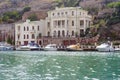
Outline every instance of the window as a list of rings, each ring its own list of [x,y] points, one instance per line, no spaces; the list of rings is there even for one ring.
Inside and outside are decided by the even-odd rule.
[[[63,29],[62,34],[63,38],[65,35],[65,31]]]
[[[52,15],[54,16],[56,14],[53,13]]]
[[[26,30],[24,26],[24,32]]]
[[[72,11],[72,16],[74,16],[74,11]]]
[[[20,39],[20,34],[18,34],[18,39]]]
[[[43,36],[42,35],[40,32],[38,36],[39,38]]]
[[[47,23],[48,27],[50,27],[50,22]]]
[[[38,32],[39,30],[39,25],[38,27]]]
[[[65,22],[66,21],[62,20],[62,26],[65,27]]]
[[[24,34],[24,38],[25,40],[25,36]]]
[[[61,21],[58,21],[58,25],[60,28]]]
[[[60,31],[58,31],[58,37],[60,37]]]
[[[80,29],[80,36],[83,37],[84,37],[84,30],[82,29]]]
[[[29,35],[27,35],[27,39],[29,39]]]
[[[50,37],[50,32],[48,32],[48,37]]]
[[[80,26],[84,26],[84,20],[80,20]]]
[[[72,36],[74,36],[74,31],[72,31]]]
[[[72,21],[72,26],[74,26],[74,21]]]
[[[33,33],[32,35],[32,39],[35,39],[35,35]]]
[[[34,30],[34,26],[32,26],[32,30]]]

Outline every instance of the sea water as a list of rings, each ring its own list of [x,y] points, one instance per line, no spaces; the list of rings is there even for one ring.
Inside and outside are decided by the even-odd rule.
[[[0,54],[0,80],[120,80],[120,52],[80,52],[76,52],[58,51],[1,51]]]

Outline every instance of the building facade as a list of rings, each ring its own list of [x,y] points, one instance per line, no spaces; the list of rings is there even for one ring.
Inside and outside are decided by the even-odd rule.
[[[42,36],[45,36],[45,29],[44,31],[45,21],[44,20],[36,21],[34,21],[26,20],[26,22],[20,23],[16,23],[15,26],[15,45],[25,45],[31,42],[33,42],[37,43],[37,39]]]
[[[92,16],[88,15],[88,12],[84,10],[79,7],[66,7],[64,8],[57,8],[54,10],[48,12],[48,17],[46,19],[47,31],[46,35],[54,37],[73,37],[80,36],[80,35],[85,33],[86,29],[90,27],[92,18]]]
[[[89,15],[87,11],[84,10],[79,7],[67,7],[63,8],[56,8],[55,10],[49,11],[48,12],[48,16],[43,20],[38,21],[34,21],[26,20],[26,22],[20,23],[16,23],[15,26],[15,45],[20,45],[24,44],[25,45],[31,42],[39,43],[40,45],[44,44],[49,38],[48,43],[45,44],[51,43],[54,37],[54,44],[56,41],[56,44],[59,43],[57,44],[61,43],[62,45],[62,41],[65,41],[63,40],[69,37],[69,39],[72,38],[72,39],[76,37],[81,37],[81,34],[85,34],[87,28],[90,28],[92,19],[92,16]]]

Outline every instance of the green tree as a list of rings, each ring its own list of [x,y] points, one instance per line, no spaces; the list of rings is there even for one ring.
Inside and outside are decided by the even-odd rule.
[[[21,17],[18,11],[13,11],[9,12],[5,12],[3,15],[3,21],[6,22],[13,22],[18,20],[22,18]]]
[[[6,16],[2,16],[4,17],[2,18],[4,22],[8,22],[9,18],[9,16],[5,15]]]
[[[22,12],[25,13],[23,12],[27,12],[31,10],[31,7],[25,7]]]
[[[7,39],[7,43],[12,44],[13,43],[11,37],[10,39],[10,35]]]

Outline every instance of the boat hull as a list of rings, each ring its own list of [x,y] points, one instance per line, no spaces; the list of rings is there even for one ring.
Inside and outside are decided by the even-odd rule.
[[[68,48],[65,50],[70,51],[84,51],[81,49],[74,49]]]
[[[114,48],[97,48],[98,51],[103,52],[113,52],[114,50]]]
[[[45,51],[57,51],[57,48],[44,48]]]
[[[27,48],[16,48],[17,51],[29,51],[40,50],[40,48],[31,48],[27,47],[29,48],[25,47]]]
[[[13,51],[15,49],[12,47],[6,47],[2,46],[4,47],[0,47],[0,51]]]

